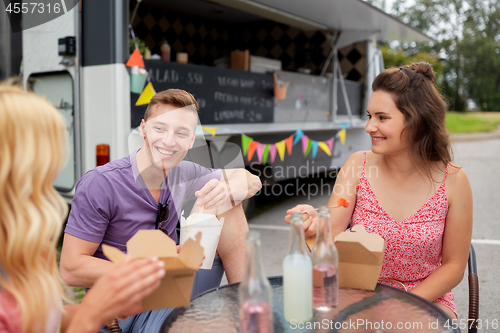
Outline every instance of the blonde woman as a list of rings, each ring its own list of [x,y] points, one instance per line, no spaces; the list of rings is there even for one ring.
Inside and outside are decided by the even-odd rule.
[[[81,304],[63,306],[64,293],[56,262],[56,245],[68,207],[52,185],[64,161],[67,130],[62,117],[52,105],[41,97],[13,86],[0,85],[0,281],[0,332],[56,332],[60,331],[77,332],[97,332],[102,324],[115,318],[141,312],[140,300],[157,288],[165,272],[161,263],[155,257],[131,262],[128,260],[98,280]]]

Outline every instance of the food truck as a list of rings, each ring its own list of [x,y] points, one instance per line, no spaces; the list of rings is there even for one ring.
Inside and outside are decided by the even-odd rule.
[[[47,97],[66,118],[69,131],[70,155],[68,163],[54,184],[70,203],[76,182],[87,171],[102,163],[124,157],[141,142],[137,130],[147,105],[137,103],[143,93],[179,87],[192,93],[200,105],[198,134],[207,143],[211,166],[220,167],[244,166],[268,183],[338,169],[352,152],[370,148],[370,140],[364,131],[366,120],[365,111],[373,79],[383,68],[382,56],[376,42],[391,40],[425,42],[432,40],[421,32],[361,0],[92,0],[65,0],[57,15],[46,22],[37,22],[33,13],[22,14],[21,32],[11,34],[11,38],[22,41],[22,79],[25,86]],[[135,69],[125,66],[135,46],[142,49],[146,78],[138,90]],[[6,18],[14,19],[12,6],[9,12],[2,8],[0,29],[7,30]],[[187,157],[196,160],[199,153],[194,149]],[[11,54],[20,53],[10,40]]]

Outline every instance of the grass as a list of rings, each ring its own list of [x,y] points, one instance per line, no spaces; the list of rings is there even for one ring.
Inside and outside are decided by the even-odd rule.
[[[448,112],[446,118],[446,126],[449,133],[453,134],[464,133],[487,132],[496,130],[500,125],[500,112],[467,112],[463,113],[457,112]]]

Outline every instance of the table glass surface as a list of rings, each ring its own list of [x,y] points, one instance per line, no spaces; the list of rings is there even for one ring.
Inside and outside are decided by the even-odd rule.
[[[326,313],[314,312],[314,317],[310,322],[302,324],[285,321],[283,311],[283,290],[281,277],[270,278],[273,296],[274,332],[372,332],[376,333],[391,332],[461,332],[457,329],[445,328],[445,323],[452,325],[451,319],[431,303],[411,294],[395,288],[378,284],[375,291],[371,291],[340,288],[339,306]],[[160,332],[179,333],[239,332],[238,284],[232,284],[211,290],[194,298],[188,307],[176,309],[165,320]]]

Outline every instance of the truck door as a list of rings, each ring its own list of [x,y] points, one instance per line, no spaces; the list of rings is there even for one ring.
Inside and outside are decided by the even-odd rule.
[[[56,72],[38,74],[32,74],[29,79],[30,86],[34,93],[44,96],[53,104],[64,117],[68,130],[68,162],[60,172],[54,182],[54,186],[61,192],[68,192],[72,190],[77,180],[76,176],[75,131],[75,127],[74,88],[73,79],[69,72],[64,71]]]

